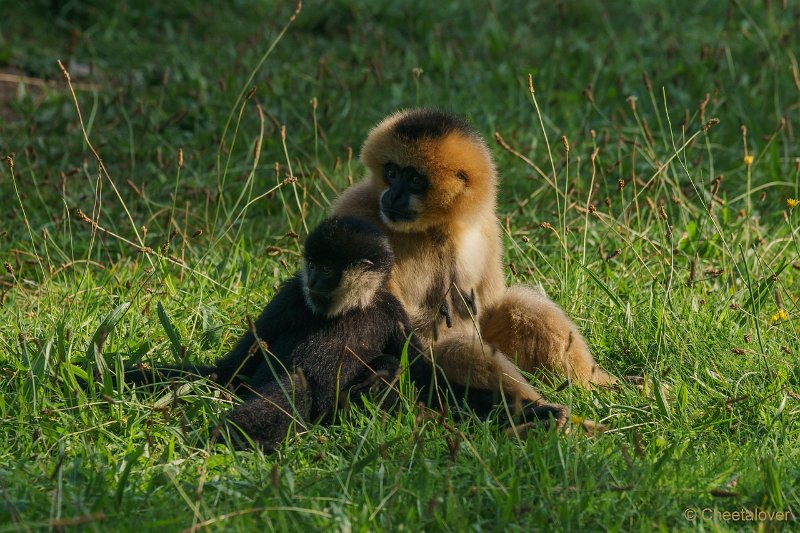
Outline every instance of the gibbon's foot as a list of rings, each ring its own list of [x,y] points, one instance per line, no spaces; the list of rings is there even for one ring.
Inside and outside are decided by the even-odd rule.
[[[608,428],[604,425],[593,420],[580,417],[576,415],[572,415],[570,419],[570,424],[566,428],[566,432],[569,433],[572,428],[579,429],[585,432],[587,435],[592,436],[605,432]]]
[[[557,429],[564,426],[570,419],[570,411],[568,407],[564,405],[538,402],[527,405],[523,407],[520,413],[516,418],[520,419],[523,423],[536,424],[544,428],[549,428],[553,423]]]
[[[533,429],[544,430],[548,430],[552,426],[558,430],[564,427],[571,418],[569,408],[566,406],[558,404],[540,403],[530,403],[523,407],[521,411],[515,418],[517,422],[511,421],[510,427],[507,428],[505,432],[507,436],[512,437],[518,434],[522,438],[526,437],[528,431]]]
[[[569,418],[569,423],[565,423],[557,426],[564,434],[570,434],[575,430],[583,431],[587,436],[595,436],[608,430],[604,425],[589,419],[585,419],[572,414]],[[535,422],[528,422],[516,425],[511,427],[506,430],[506,435],[510,437],[517,435],[521,438],[526,438],[528,430],[537,429],[549,428],[549,424],[542,424],[541,420]]]

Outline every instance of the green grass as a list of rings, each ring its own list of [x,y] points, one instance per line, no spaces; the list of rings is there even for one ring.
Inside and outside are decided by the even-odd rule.
[[[366,530],[750,530],[758,525],[713,514],[754,508],[800,514],[800,226],[786,199],[800,197],[800,92],[798,7],[792,2],[645,1],[633,3],[566,2],[533,8],[526,2],[472,2],[469,9],[430,2],[308,2],[280,40],[295,6],[282,2],[171,2],[169,7],[40,0],[1,10],[0,73],[54,81],[50,86],[0,81],[0,155],[13,155],[13,170],[3,165],[0,181],[0,375],[0,529],[181,530],[202,525],[224,531],[317,529]],[[485,135],[502,172],[499,213],[504,224],[508,281],[540,284],[579,323],[600,364],[617,375],[643,374],[669,387],[667,391],[590,391],[541,385],[546,396],[610,427],[600,437],[541,431],[510,439],[496,423],[420,416],[410,402],[388,416],[367,405],[343,415],[341,423],[296,436],[272,456],[233,452],[211,440],[211,429],[233,400],[202,382],[179,392],[181,397],[124,390],[111,378],[84,392],[75,382],[100,366],[113,370],[133,361],[211,360],[226,351],[243,328],[243,315],[256,313],[296,266],[302,238],[340,190],[362,175],[357,151],[370,126],[395,109],[417,105],[443,106],[466,116]],[[77,109],[108,174],[103,173],[82,136]],[[71,70],[78,106],[61,78],[57,58]],[[797,528],[797,520],[763,522],[766,530]],[[494,141],[495,132],[535,167]],[[690,521],[686,508],[712,510]],[[528,73],[535,84],[536,107],[528,90]]]

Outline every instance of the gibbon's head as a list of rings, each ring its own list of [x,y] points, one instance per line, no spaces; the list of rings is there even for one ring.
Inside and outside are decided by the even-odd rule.
[[[333,217],[323,221],[308,235],[305,245],[304,264],[300,272],[304,297],[312,312],[331,318],[338,316],[354,308],[365,308],[371,303],[377,290],[384,286],[393,264],[393,254],[387,237],[372,224],[364,220],[350,217]]]
[[[454,220],[465,217],[480,216],[487,210],[494,210],[496,197],[497,175],[490,152],[480,136],[460,117],[435,109],[414,109],[400,111],[386,118],[371,130],[362,148],[361,159],[368,170],[368,178],[380,192],[380,217],[391,230],[405,232],[421,231],[437,226],[450,225]]]

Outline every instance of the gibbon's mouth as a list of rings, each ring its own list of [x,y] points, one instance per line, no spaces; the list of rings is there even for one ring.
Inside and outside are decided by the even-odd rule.
[[[326,314],[333,300],[331,293],[322,291],[313,291],[307,288],[306,299],[311,309],[314,314]]]
[[[391,208],[381,207],[381,213],[389,220],[393,222],[410,221],[416,219],[416,213],[411,211],[398,210]]]
[[[329,291],[320,291],[309,289],[308,288],[308,293],[316,299],[325,300],[329,300],[331,297],[331,292]]]

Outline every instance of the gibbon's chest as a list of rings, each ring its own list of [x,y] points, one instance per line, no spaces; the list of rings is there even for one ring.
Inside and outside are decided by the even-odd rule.
[[[316,354],[315,359],[338,363],[340,357],[354,357],[367,362],[381,354],[388,341],[389,333],[394,324],[393,319],[376,306],[371,306],[364,309],[359,309],[348,312],[341,316],[330,319],[317,320],[312,328],[304,337],[296,338],[292,353],[292,359],[303,358]]]
[[[448,235],[432,233],[421,235],[405,236],[402,240],[392,241],[396,262],[391,274],[393,288],[398,291],[415,328],[425,328],[432,323],[437,324],[470,319],[470,314],[477,315],[484,271],[490,254],[485,237],[478,226]]]

